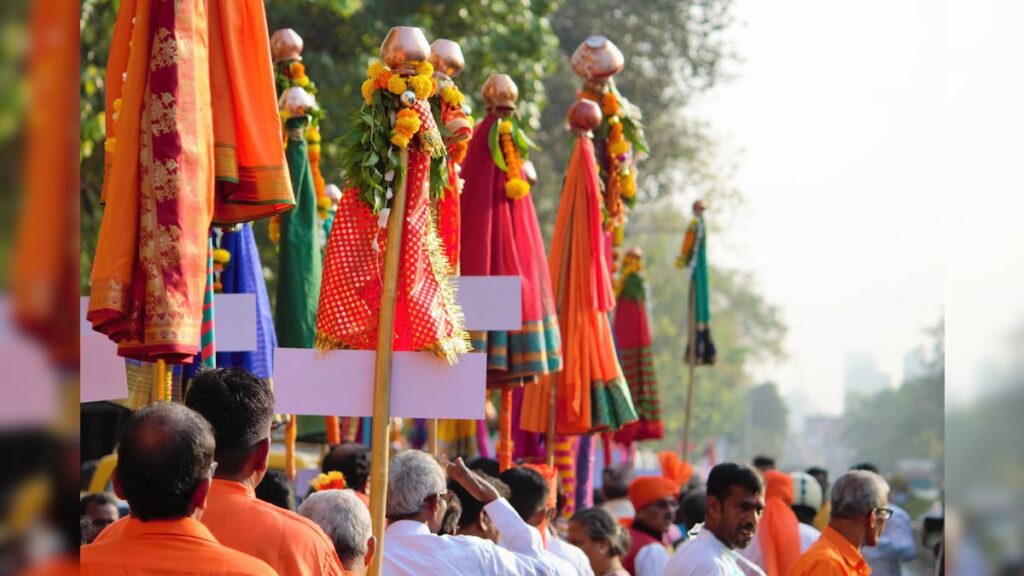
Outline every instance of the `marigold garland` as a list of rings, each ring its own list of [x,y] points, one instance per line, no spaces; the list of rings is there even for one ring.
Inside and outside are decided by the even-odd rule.
[[[310,482],[312,489],[316,492],[335,489],[341,490],[347,488],[347,482],[344,474],[339,471],[331,471],[329,472],[320,474]]]
[[[522,162],[517,148],[513,140],[513,123],[509,120],[502,120],[498,129],[501,149],[507,169],[507,181],[505,186],[506,196],[513,200],[522,199],[530,193],[530,184],[522,178]]]

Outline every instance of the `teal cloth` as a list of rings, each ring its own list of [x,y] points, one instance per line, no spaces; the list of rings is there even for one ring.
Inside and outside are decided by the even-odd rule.
[[[286,156],[296,201],[295,208],[281,215],[279,269],[275,315],[275,325],[279,347],[314,348],[316,316],[322,275],[322,257],[319,245],[318,231],[320,224],[317,211],[316,197],[304,134],[306,119],[290,119],[286,124],[289,135],[286,151]]]

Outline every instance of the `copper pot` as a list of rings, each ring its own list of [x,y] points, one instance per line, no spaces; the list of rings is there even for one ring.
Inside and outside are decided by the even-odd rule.
[[[389,68],[402,75],[414,75],[416,71],[416,64],[430,60],[431,49],[424,33],[419,27],[397,26],[390,29],[380,48],[380,56]]]

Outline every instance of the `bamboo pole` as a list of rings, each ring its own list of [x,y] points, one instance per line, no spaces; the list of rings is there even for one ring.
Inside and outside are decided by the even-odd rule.
[[[502,471],[512,467],[512,455],[513,451],[512,440],[512,389],[508,386],[501,388],[501,404],[499,416],[499,432],[498,453],[499,469]]]
[[[438,442],[438,418],[428,418],[426,422],[427,439],[426,446],[429,453],[436,457],[439,457]]]
[[[691,279],[689,305],[688,331],[689,339],[687,351],[687,359],[689,363],[687,392],[686,399],[683,442],[682,452],[684,461],[688,461],[689,457],[690,435],[690,428],[692,408],[692,400],[695,376],[696,356],[696,292]]]
[[[378,326],[378,336],[375,366],[374,394],[371,441],[370,510],[373,531],[377,544],[376,552],[369,571],[370,576],[380,576],[382,568],[389,458],[391,383],[394,317],[408,181],[408,148],[400,151],[400,182],[394,192],[389,215],[380,312]]]

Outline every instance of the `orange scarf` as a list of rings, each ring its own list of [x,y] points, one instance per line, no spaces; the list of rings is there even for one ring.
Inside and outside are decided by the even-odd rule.
[[[789,475],[777,470],[771,470],[764,474],[766,485],[766,507],[757,530],[763,552],[765,573],[769,576],[786,576],[800,557],[801,551],[799,532],[799,521],[790,506],[793,500],[793,488],[792,479]]]

